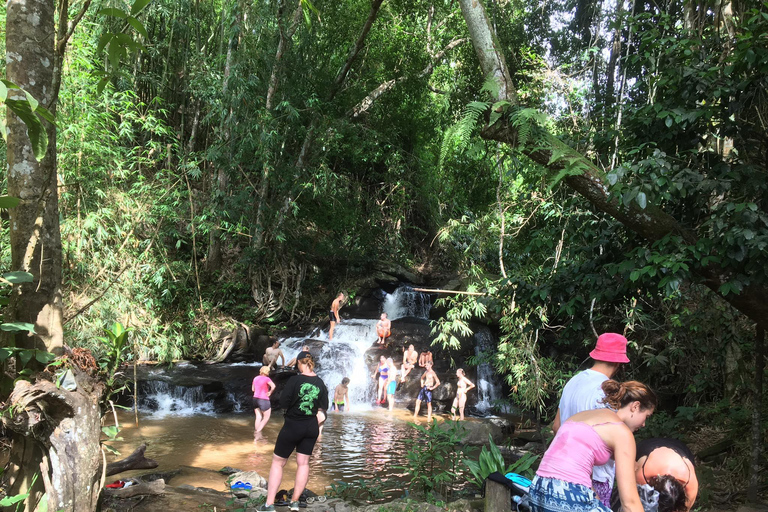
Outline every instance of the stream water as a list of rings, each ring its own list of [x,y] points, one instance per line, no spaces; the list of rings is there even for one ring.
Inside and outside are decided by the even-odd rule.
[[[215,472],[225,466],[256,471],[264,477],[268,475],[275,440],[283,422],[281,413],[273,411],[273,416],[260,437],[254,441],[253,413],[249,408],[230,414],[216,414],[202,387],[182,387],[158,380],[144,382],[140,399],[140,427],[134,427],[132,414],[121,415],[123,441],[112,444],[126,456],[142,443],[147,443],[147,456],[159,462],[158,471],[182,470],[173,480],[172,485],[188,484],[224,490],[226,477]],[[413,438],[418,432],[407,423],[414,419],[402,401],[412,402],[412,397],[396,397],[396,409],[391,412],[371,404],[375,388],[364,355],[376,338],[374,319],[345,319],[336,326],[334,340],[329,340],[327,330],[316,329],[308,337],[320,341],[317,373],[323,379],[331,393],[345,376],[350,378],[350,397],[352,412],[330,414],[324,431],[312,454],[309,488],[320,493],[335,481],[351,482],[360,478],[402,479],[404,475],[393,467],[407,464],[404,440]],[[403,287],[383,297],[383,309],[393,321],[405,317],[428,319],[430,306],[429,296]],[[478,373],[479,400],[486,408],[497,397],[492,374],[489,367]],[[282,348],[288,360],[296,355],[307,337],[282,339]],[[291,488],[296,467],[293,456],[286,466],[283,488]],[[490,332],[478,333],[477,347],[492,348]],[[253,370],[254,377],[260,365],[239,363],[239,371]],[[232,403],[246,403],[242,398],[233,396]],[[133,476],[129,472],[114,478]],[[426,422],[423,415],[418,421]]]
[[[254,470],[264,477],[268,476],[275,440],[282,425],[282,414],[274,414],[259,439],[254,440],[252,415],[223,415],[167,416],[161,417],[141,416],[139,429],[134,426],[132,413],[120,413],[122,442],[109,443],[124,455],[129,454],[142,443],[147,443],[147,457],[155,459],[159,464],[157,471],[180,469],[181,473],[173,479],[172,485],[186,484],[226,490],[225,476],[215,472],[226,465],[242,470]],[[311,457],[309,489],[319,493],[336,481],[350,482],[362,478],[403,479],[404,474],[393,466],[407,464],[404,441],[415,437],[418,432],[407,424],[414,419],[407,409],[397,409],[391,412],[381,409],[343,413],[331,413]],[[291,457],[286,466],[282,488],[291,489],[296,468],[295,457]],[[110,478],[119,479],[147,472],[144,470],[124,473]],[[426,418],[422,417],[419,421],[426,424]]]

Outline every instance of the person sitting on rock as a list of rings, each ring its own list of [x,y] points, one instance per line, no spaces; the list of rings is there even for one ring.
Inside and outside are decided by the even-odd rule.
[[[297,362],[297,358],[295,357],[294,357],[285,365],[289,367],[290,368],[295,367]],[[308,345],[303,345],[301,348],[300,352],[309,352],[310,349]]]
[[[403,347],[403,353],[402,374],[401,381],[405,382],[407,376],[413,368],[414,368],[418,361],[419,355],[415,350],[413,344],[409,345],[407,352]]]
[[[421,367],[426,367],[427,362],[432,363],[433,363],[433,356],[431,351],[427,349],[427,350],[421,352],[418,359],[418,366]]]
[[[391,322],[388,318],[386,313],[382,313],[379,320],[376,325],[376,329],[378,338],[377,340],[377,344],[385,344],[385,339],[391,335]]]
[[[285,364],[285,356],[280,348],[280,342],[277,340],[275,340],[272,346],[267,348],[264,355],[263,360],[263,364],[270,367],[270,369],[276,367],[278,358],[280,358],[284,366]]]

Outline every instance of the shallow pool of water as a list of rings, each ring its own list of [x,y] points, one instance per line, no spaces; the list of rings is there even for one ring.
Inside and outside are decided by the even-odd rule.
[[[147,444],[146,456],[157,461],[160,465],[155,471],[165,471],[182,468],[182,473],[173,479],[172,485],[187,484],[225,490],[225,476],[212,472],[228,466],[243,470],[254,470],[266,478],[269,472],[275,440],[283,422],[282,415],[278,413],[273,416],[261,435],[254,439],[253,416],[245,414],[214,416],[167,416],[162,418],[140,417],[140,426],[136,429],[132,414],[122,414],[121,421],[123,441],[109,443],[125,457],[143,442]],[[396,409],[391,412],[383,408],[349,413],[331,413],[310,459],[310,477],[308,488],[319,493],[336,481],[350,482],[359,478],[404,479],[404,472],[393,467],[406,464],[406,446],[403,440],[415,438],[419,432],[407,423],[414,420],[408,409]],[[282,488],[292,488],[296,467],[294,454],[286,466]],[[115,479],[148,472],[144,470],[115,475]],[[213,471],[208,472],[191,470],[189,466]],[[426,425],[426,416],[421,416],[419,421]]]

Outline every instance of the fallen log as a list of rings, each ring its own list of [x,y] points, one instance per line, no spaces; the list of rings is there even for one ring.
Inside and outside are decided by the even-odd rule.
[[[151,482],[143,482],[120,489],[105,489],[105,495],[111,497],[119,498],[123,499],[143,495],[157,495],[164,494],[165,484],[164,479],[159,479]]]
[[[145,458],[146,444],[142,444],[130,455],[123,459],[107,464],[106,476],[109,476],[130,470],[139,469],[153,469],[159,466],[155,460]]]

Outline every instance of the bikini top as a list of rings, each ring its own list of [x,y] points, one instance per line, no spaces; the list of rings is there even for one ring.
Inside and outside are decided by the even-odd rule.
[[[691,478],[691,468],[684,462],[688,460],[694,465],[694,458],[692,453],[688,447],[680,441],[675,439],[654,438],[654,439],[645,440],[638,443],[636,460],[644,456],[646,457],[641,469],[643,477],[647,483],[648,479],[645,473],[646,465],[651,458],[651,454],[658,448],[668,448],[677,454],[683,461],[688,473],[688,477],[683,486],[687,486]],[[681,482],[683,481],[677,475],[669,475]],[[654,457],[654,463],[662,455],[658,452],[656,457]]]
[[[382,378],[387,378],[388,376],[389,367],[385,365],[386,366],[379,366],[379,371],[381,379]]]

